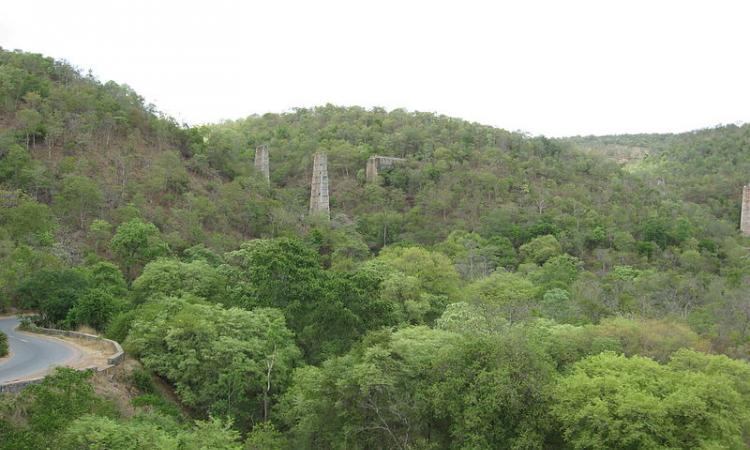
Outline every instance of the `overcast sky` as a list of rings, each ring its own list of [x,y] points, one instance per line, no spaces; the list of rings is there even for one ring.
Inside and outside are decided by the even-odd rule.
[[[161,110],[187,123],[196,124],[324,104],[375,106],[437,112],[503,128],[553,136],[588,134],[682,131],[750,120],[750,1],[742,1],[475,1],[261,1],[67,1],[5,0],[0,15],[0,47],[22,49],[64,59],[102,79],[128,84]]]

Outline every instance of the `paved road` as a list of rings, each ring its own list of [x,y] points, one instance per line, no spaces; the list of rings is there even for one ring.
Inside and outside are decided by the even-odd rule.
[[[51,367],[61,365],[80,355],[76,348],[58,339],[45,337],[13,330],[19,323],[19,319],[15,317],[1,317],[0,322],[0,330],[7,334],[11,357],[0,360],[0,383],[30,377],[34,375],[39,375]]]

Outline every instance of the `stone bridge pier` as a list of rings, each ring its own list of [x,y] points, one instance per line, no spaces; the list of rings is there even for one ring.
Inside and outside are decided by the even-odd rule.
[[[750,185],[746,185],[743,189],[740,230],[742,234],[746,236],[750,236]]]
[[[314,154],[313,169],[311,184],[310,205],[310,214],[322,213],[330,218],[329,187],[329,182],[327,168],[327,154],[322,152],[318,152]]]
[[[269,187],[270,185],[270,174],[269,153],[268,146],[264,144],[257,147],[256,148],[254,164],[256,170],[263,175]]]

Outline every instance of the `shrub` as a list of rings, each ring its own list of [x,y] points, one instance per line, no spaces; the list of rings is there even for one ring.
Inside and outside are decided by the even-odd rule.
[[[133,370],[131,376],[131,380],[133,385],[140,390],[143,394],[153,394],[155,391],[155,386],[154,386],[151,373],[145,369],[140,368]]]
[[[6,356],[8,353],[8,342],[6,333],[0,332],[0,357]]]

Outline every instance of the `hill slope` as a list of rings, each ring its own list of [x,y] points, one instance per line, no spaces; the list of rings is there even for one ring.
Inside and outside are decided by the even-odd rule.
[[[524,135],[434,114],[328,105],[198,127],[185,127],[162,115],[126,86],[100,82],[62,62],[29,53],[0,51],[0,305],[36,309],[43,324],[65,328],[87,325],[117,340],[145,366],[128,380],[143,394],[131,400],[136,414],[130,419],[97,396],[84,375],[64,371],[6,404],[8,412],[0,416],[0,448],[75,448],[133,446],[168,448],[241,448],[293,448],[426,448],[741,447],[750,441],[748,363],[727,358],[750,359],[750,262],[747,239],[738,234],[739,191],[748,170],[750,127],[730,126],[684,134],[549,139]],[[311,163],[315,151],[328,152],[332,219],[307,214]],[[405,158],[373,182],[365,180],[365,161],[374,154]],[[153,391],[151,373],[170,385],[187,412],[202,421],[189,420]],[[271,185],[253,169],[254,148],[263,143],[270,148]]]
[[[608,157],[623,158],[629,162],[629,169],[642,172],[664,184],[666,188],[684,201],[708,206],[712,214],[733,223],[739,223],[741,188],[750,182],[750,124],[722,126],[680,134],[660,135],[631,135],[569,138],[564,141]]]

